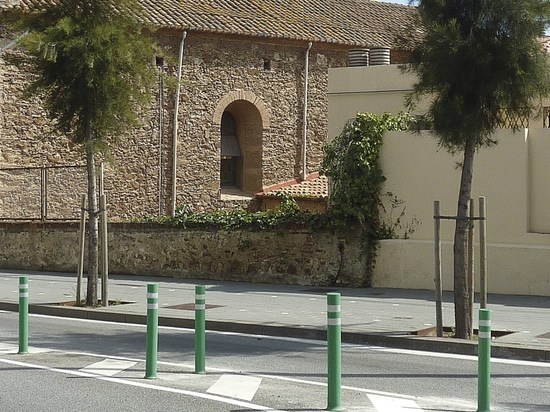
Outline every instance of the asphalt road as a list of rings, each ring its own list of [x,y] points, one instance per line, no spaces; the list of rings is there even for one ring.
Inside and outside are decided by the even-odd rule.
[[[221,411],[272,410],[309,411],[324,410],[327,406],[326,368],[327,350],[323,342],[214,332],[207,332],[207,374],[194,374],[193,331],[170,328],[159,328],[158,379],[145,379],[145,345],[146,331],[145,326],[48,317],[31,315],[29,319],[29,354],[17,355],[17,313],[0,312],[0,410],[17,412],[30,410],[51,411],[91,411],[101,410],[134,411]],[[346,410],[375,412],[426,411],[475,411],[477,407],[477,358],[365,346],[344,345],[342,349],[342,404]],[[550,412],[550,364],[519,361],[492,360],[492,412]]]

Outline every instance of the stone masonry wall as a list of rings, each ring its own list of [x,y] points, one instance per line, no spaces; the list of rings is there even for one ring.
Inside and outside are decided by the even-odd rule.
[[[179,116],[177,184],[177,205],[190,204],[197,210],[211,210],[217,208],[247,207],[251,200],[238,201],[222,199],[219,180],[220,160],[220,126],[214,119],[216,108],[230,94],[242,91],[257,98],[255,105],[265,108],[262,131],[261,180],[264,187],[294,179],[301,174],[303,92],[306,43],[301,43],[189,33],[185,41]],[[174,103],[174,80],[177,70],[177,57],[182,33],[166,31],[157,35],[165,54],[167,78],[153,92],[151,106],[139,114],[143,125],[121,136],[113,147],[105,168],[105,190],[109,207],[109,219],[124,220],[149,215],[168,214],[172,196],[172,146]],[[80,165],[86,164],[84,154],[70,143],[67,137],[55,135],[38,99],[23,98],[22,91],[30,76],[0,61],[0,194],[8,192],[15,201],[0,202],[0,218],[20,218],[35,214],[37,209],[35,189],[27,194],[25,187],[39,187],[40,180],[28,185],[16,184],[13,176],[23,172],[1,171],[5,168]],[[327,90],[328,68],[347,65],[347,53],[344,49],[314,44],[310,52],[309,69],[308,140],[308,173],[318,171],[322,157],[322,146],[327,140]],[[55,169],[60,181],[71,182],[63,192],[51,192],[49,200],[63,206],[50,207],[70,219],[78,215],[81,194],[86,191],[82,168]],[[19,185],[20,193],[12,193]],[[162,105],[159,96],[162,89]]]
[[[109,224],[109,269],[111,274],[122,274],[255,282],[313,285],[326,285],[329,278],[338,274],[343,255],[344,263],[338,277],[338,284],[355,287],[363,287],[366,274],[366,265],[359,252],[359,238],[349,234],[343,238],[327,232],[315,233],[300,230],[283,233],[270,232],[224,231],[193,231],[146,224]],[[78,249],[78,223],[0,223],[0,267],[7,269],[38,270],[76,272]]]

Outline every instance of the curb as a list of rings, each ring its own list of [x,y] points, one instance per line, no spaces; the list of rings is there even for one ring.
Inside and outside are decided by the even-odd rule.
[[[353,344],[379,346],[403,349],[476,356],[478,347],[477,341],[467,341],[450,338],[423,337],[408,335],[401,335],[352,331],[342,328],[342,342]],[[214,320],[206,320],[206,329],[213,331],[251,334],[317,340],[326,340],[327,333],[325,328],[305,327],[299,327],[282,324],[268,324]],[[97,309],[61,306],[45,304],[30,304],[28,313],[70,318],[75,318],[123,323],[146,324],[147,315],[127,312],[116,312]],[[497,358],[544,362],[550,362],[550,350],[535,348],[526,346],[503,344],[494,341],[491,345],[491,356]],[[159,326],[177,327],[191,329],[195,327],[194,319],[165,316],[159,316]],[[18,303],[0,302],[0,310],[18,312]]]

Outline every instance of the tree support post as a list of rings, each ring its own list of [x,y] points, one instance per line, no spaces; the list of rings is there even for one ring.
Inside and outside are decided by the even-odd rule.
[[[81,194],[81,211],[79,233],[79,255],[77,271],[76,303],[77,307],[81,305],[82,297],[82,284],[84,265],[85,249],[84,251],[85,243],[85,236],[86,228],[85,230],[86,218],[86,194]]]
[[[470,199],[469,208],[469,213],[470,219],[468,228],[467,251],[467,279],[468,301],[469,312],[473,318],[474,310],[474,300],[475,295],[474,278],[474,218],[475,220],[474,211],[475,208],[473,199]],[[470,330],[469,332],[470,336],[473,336],[473,322],[470,322]]]
[[[28,276],[21,276],[19,279],[19,305],[18,309],[19,315],[19,354],[28,354],[28,290]]]
[[[441,255],[440,221],[440,201],[434,201],[434,235],[435,269],[435,275],[434,279],[435,285],[436,322],[437,337],[443,337],[442,294]]]
[[[195,373],[200,374],[205,373],[205,313],[206,308],[205,299],[205,285],[199,285],[195,287]]]
[[[100,204],[101,226],[101,256],[102,268],[101,272],[102,276],[101,278],[102,280],[101,284],[102,288],[102,306],[106,308],[109,304],[108,289],[108,249],[107,216],[107,211],[106,198],[104,194],[100,194]]]
[[[487,295],[488,291],[487,287],[487,256],[486,233],[486,198],[480,195],[479,199],[480,231],[480,307],[486,309],[488,304]]]
[[[156,379],[157,375],[157,364],[158,342],[158,284],[147,284],[147,325],[146,348],[146,372],[145,379]]]
[[[341,404],[341,318],[340,293],[327,293],[327,335],[328,357],[328,405],[327,410],[332,411],[339,411],[343,410]]]

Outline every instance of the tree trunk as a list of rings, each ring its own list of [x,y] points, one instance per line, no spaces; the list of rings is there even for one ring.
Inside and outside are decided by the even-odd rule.
[[[469,225],[469,204],[471,196],[471,192],[473,173],[473,163],[475,152],[475,148],[473,141],[469,140],[464,150],[464,157],[462,169],[457,216],[454,240],[454,293],[456,337],[459,338],[470,339],[470,327],[472,319],[469,304],[469,295],[467,279],[467,232]]]
[[[97,207],[96,184],[96,171],[93,145],[91,140],[91,132],[86,133],[90,133],[85,144],[86,146],[87,171],[88,181],[88,212],[89,216],[88,227],[88,260],[87,283],[87,289],[86,306],[97,306],[98,302],[98,250],[98,220]]]

